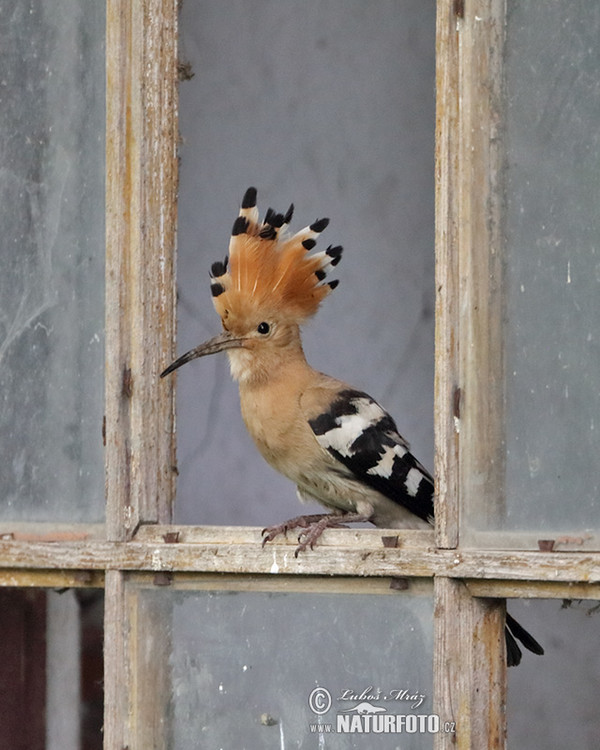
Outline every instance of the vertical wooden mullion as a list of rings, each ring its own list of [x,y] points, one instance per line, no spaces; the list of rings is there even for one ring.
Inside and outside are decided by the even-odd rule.
[[[139,466],[139,480],[143,489],[139,498],[140,520],[146,522],[169,523],[172,519],[172,506],[175,488],[174,384],[160,380],[159,374],[171,360],[175,345],[176,321],[176,242],[178,174],[178,100],[177,29],[179,0],[144,0],[143,91],[144,154],[143,163],[141,234],[139,288],[136,323],[132,332],[136,365],[139,369],[141,381],[133,402],[134,412],[133,427],[135,435],[141,436],[138,451],[143,457]]]
[[[161,381],[158,376],[173,347],[175,319],[174,309],[177,164],[177,121],[176,0],[107,0],[106,242],[107,246],[106,290],[106,382],[105,394],[107,489],[107,532],[110,540],[128,540],[140,523],[170,522],[174,482],[173,381]]]
[[[438,547],[455,548],[459,542],[459,516],[480,523],[494,512],[500,517],[503,506],[504,465],[502,443],[504,417],[502,319],[502,260],[501,256],[502,208],[502,58],[504,50],[505,0],[473,0],[463,2],[438,2],[437,40],[436,215],[436,482],[439,501],[436,510],[436,535]]]
[[[139,77],[139,36],[133,34],[136,1],[127,8],[121,0],[107,0],[106,56],[106,335],[105,388],[105,446],[107,505],[107,537],[112,540],[122,540],[130,536],[140,514],[133,510],[131,494],[131,464],[132,460],[130,390],[127,381],[131,371],[132,296],[130,282],[130,269],[134,254],[140,243],[138,237],[140,150],[134,146],[140,138],[140,110],[139,93],[141,82],[136,85],[135,79]]]
[[[480,748],[503,750],[506,746],[506,655],[504,638],[505,600],[473,598],[461,580],[437,577],[434,581],[435,613],[434,620],[434,711],[439,715],[443,729],[449,721],[454,725],[455,733],[443,731],[435,736],[434,750],[476,750]]]
[[[115,570],[108,570],[105,576],[104,646],[104,730],[103,745],[106,750],[122,750],[128,747],[133,750],[130,740],[130,707],[131,661],[129,657],[129,626],[127,614],[125,573]]]
[[[458,450],[461,398],[458,367],[459,320],[458,307],[458,269],[457,254],[460,223],[458,199],[459,89],[459,32],[461,21],[454,2],[438,2],[436,37],[436,165],[435,193],[436,219],[436,321],[435,344],[435,407],[434,411],[436,440],[435,463],[436,491],[436,545],[441,548],[452,549],[458,546],[458,499],[459,495]]]
[[[504,467],[501,446],[503,416],[501,314],[501,264],[500,251],[502,195],[500,190],[502,157],[501,138],[502,66],[505,0],[444,0],[438,3],[437,36],[436,219],[436,481],[438,502],[436,509],[436,546],[451,549],[466,543],[464,521],[491,512],[486,502],[501,510]],[[450,748],[505,748],[506,675],[503,602],[471,597],[461,581],[440,577],[434,582],[435,612],[434,687],[436,710],[443,724],[455,721],[457,735],[442,732],[435,738],[435,750]]]
[[[105,448],[107,505],[106,524],[108,541],[128,542],[142,523],[170,523],[174,488],[174,414],[173,381],[158,378],[173,349],[175,330],[175,259],[177,164],[177,0],[107,0],[106,55],[106,280]],[[105,581],[105,640],[104,647],[105,693],[104,747],[111,750],[142,748],[136,731],[143,726],[167,726],[159,714],[168,707],[168,647],[158,650],[154,661],[139,659],[141,638],[157,644],[165,628],[164,616],[155,616],[137,628],[135,600],[124,571],[109,568]],[[153,701],[146,705],[135,692],[141,685],[153,695]],[[166,676],[158,684],[154,678],[157,673]]]
[[[459,386],[461,390],[461,404],[459,446],[459,489],[461,510],[469,525],[461,524],[461,539],[466,542],[465,534],[504,516],[504,383],[503,360],[502,241],[503,192],[502,187],[503,153],[502,125],[503,91],[503,65],[506,0],[472,0],[466,3],[459,50],[459,69],[460,113],[457,143],[459,163],[457,190],[459,203],[460,236],[457,255],[459,267],[459,293],[455,315],[460,317]]]

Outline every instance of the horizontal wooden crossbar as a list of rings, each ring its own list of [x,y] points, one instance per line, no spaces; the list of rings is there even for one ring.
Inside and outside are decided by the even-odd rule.
[[[600,553],[583,552],[481,551],[435,549],[433,532],[364,529],[327,531],[314,549],[295,557],[296,539],[293,535],[262,547],[260,529],[244,527],[184,527],[149,525],[140,528],[134,539],[128,542],[108,542],[95,539],[70,541],[63,536],[55,541],[8,539],[0,540],[0,583],[19,586],[19,570],[25,576],[28,569],[38,571],[80,571],[69,578],[77,585],[98,585],[99,578],[94,575],[86,579],[81,571],[120,570],[124,571],[173,572],[393,577],[440,577],[473,579],[484,582],[515,582],[512,587],[503,584],[508,596],[521,583],[526,586],[528,582],[577,585],[577,597],[582,596],[588,584],[600,583]],[[556,597],[568,596],[568,588],[560,587],[540,589],[539,595]],[[479,595],[492,595],[493,585],[488,585]]]

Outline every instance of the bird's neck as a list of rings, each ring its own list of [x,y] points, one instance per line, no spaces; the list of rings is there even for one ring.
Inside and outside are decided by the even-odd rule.
[[[290,459],[290,451],[294,451],[301,441],[297,430],[303,433],[307,426],[301,415],[302,409],[301,404],[302,396],[315,378],[315,373],[306,361],[302,350],[299,346],[277,361],[269,360],[269,366],[262,369],[252,377],[247,376],[239,380],[239,388],[241,412],[248,431],[264,458],[279,471],[296,481],[293,467],[294,461]]]
[[[310,380],[313,371],[307,362],[303,351],[300,338],[282,348],[249,355],[241,350],[232,350],[228,352],[230,359],[230,365],[233,377],[238,380],[241,393],[271,388],[275,387],[278,383],[303,383]],[[240,352],[241,357],[237,356]]]

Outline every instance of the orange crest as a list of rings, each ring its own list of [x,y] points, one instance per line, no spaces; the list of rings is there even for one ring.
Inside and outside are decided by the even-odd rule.
[[[216,310],[224,322],[231,317],[239,319],[254,312],[267,317],[274,314],[291,322],[300,323],[315,313],[320,303],[337,285],[337,281],[325,282],[328,271],[340,261],[342,246],[331,247],[314,254],[309,253],[316,246],[316,239],[330,221],[325,218],[318,220],[293,235],[288,233],[287,228],[293,213],[293,203],[285,214],[278,214],[269,208],[261,224],[256,206],[256,189],[251,187],[245,192],[239,215],[233,226],[228,258],[223,262],[213,263],[211,271],[211,289]]]

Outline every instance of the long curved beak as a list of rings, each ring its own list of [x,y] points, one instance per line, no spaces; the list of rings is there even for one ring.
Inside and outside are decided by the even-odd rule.
[[[160,374],[161,379],[186,363],[196,358],[216,353],[225,350],[235,348],[242,348],[244,344],[244,339],[234,337],[227,331],[207,341],[195,348],[187,352],[177,359]]]

